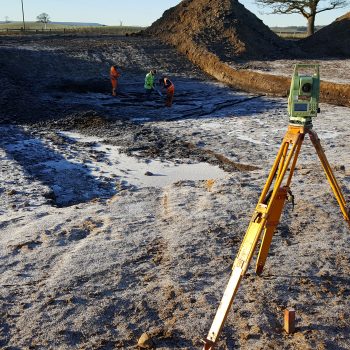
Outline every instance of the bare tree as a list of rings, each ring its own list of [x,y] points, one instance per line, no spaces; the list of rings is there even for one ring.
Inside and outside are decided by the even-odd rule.
[[[37,16],[37,21],[43,23],[44,23],[45,27],[46,30],[47,26],[47,23],[50,22],[50,16],[46,13],[41,13],[41,14]]]
[[[345,7],[349,5],[349,0],[256,0],[256,2],[259,6],[264,7],[268,6],[272,8],[272,14],[288,14],[295,13],[302,14],[307,20],[307,35],[309,36],[313,34],[315,29],[315,18],[317,14],[322,12]]]

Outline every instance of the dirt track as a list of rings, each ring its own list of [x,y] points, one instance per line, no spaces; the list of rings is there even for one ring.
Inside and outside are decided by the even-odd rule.
[[[133,349],[142,333],[148,332],[157,349],[196,349],[208,330],[229,275],[231,265],[287,125],[286,100],[238,92],[212,80],[171,48],[153,39],[104,37],[100,38],[0,38],[1,120],[1,238],[0,347],[6,349],[97,349]],[[275,237],[264,275],[258,279],[251,270],[244,282],[226,324],[219,344],[221,349],[350,349],[350,242],[348,229],[342,218],[310,143],[305,141],[293,184],[296,203],[294,210],[288,203]],[[348,202],[350,197],[349,146],[350,129],[344,119],[350,108],[321,104],[322,112],[314,123]],[[150,67],[169,75],[176,84],[175,106],[167,110],[161,97],[155,94],[150,102],[143,96],[143,77]],[[108,68],[112,62],[123,66],[119,98],[109,96]],[[297,313],[297,333],[288,337],[282,330],[282,316],[284,307],[295,306]],[[201,170],[190,170],[188,176],[159,185],[167,176],[166,170],[200,163],[207,163]],[[119,159],[119,154],[131,156],[152,173],[147,176]],[[158,173],[152,167],[158,160],[163,166]]]

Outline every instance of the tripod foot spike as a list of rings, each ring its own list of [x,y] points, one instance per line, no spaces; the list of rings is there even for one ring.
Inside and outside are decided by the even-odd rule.
[[[256,273],[259,277],[260,276],[262,275],[264,266],[262,265],[258,265],[256,268]]]
[[[214,344],[215,346],[214,342],[208,339],[202,339],[202,341],[204,344],[203,348],[201,349],[204,350],[213,350],[214,348]]]

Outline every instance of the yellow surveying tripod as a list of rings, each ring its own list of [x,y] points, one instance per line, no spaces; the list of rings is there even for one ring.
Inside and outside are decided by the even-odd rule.
[[[343,195],[321,146],[318,136],[312,129],[312,117],[316,116],[318,111],[319,89],[320,82],[318,65],[311,65],[297,64],[294,70],[288,102],[289,119],[290,123],[279,150],[255,209],[237,256],[234,262],[231,275],[215,317],[204,344],[203,350],[213,350],[217,342],[218,338],[242,279],[248,268],[260,237],[262,238],[256,264],[256,272],[259,276],[262,273],[276,227],[278,225],[285,202],[290,191],[290,186],[300,150],[306,134],[308,134],[321,162],[328,181],[337,200],[345,220],[350,224],[350,215]],[[303,75],[299,74],[300,69],[310,69],[311,67],[314,71],[313,75]]]

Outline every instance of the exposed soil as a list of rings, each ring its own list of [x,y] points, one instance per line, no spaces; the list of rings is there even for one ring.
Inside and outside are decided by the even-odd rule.
[[[288,93],[290,83],[290,79],[283,76],[278,76],[271,74],[253,72],[232,67],[238,63],[251,59],[268,60],[285,58],[306,61],[312,59],[329,58],[333,60],[340,51],[343,59],[348,46],[348,39],[344,37],[349,29],[349,23],[346,17],[335,24],[335,29],[330,31],[334,37],[334,42],[338,49],[325,51],[326,44],[321,36],[316,46],[303,41],[285,41],[279,38],[254,15],[236,0],[215,1],[203,0],[199,1],[187,0],[165,12],[161,18],[155,22],[143,33],[159,37],[163,42],[173,45],[204,71],[220,81],[246,91],[284,96]],[[322,82],[321,87],[321,98],[326,102],[350,107],[350,86],[331,82]],[[330,35],[328,40],[333,40]]]
[[[137,37],[54,37],[0,38],[0,112],[1,202],[0,267],[0,348],[5,349],[135,349],[142,334],[148,333],[147,346],[159,349],[198,349],[209,328],[228,279],[232,263],[287,126],[286,99],[238,91],[212,79],[172,47],[153,38]],[[258,278],[249,270],[226,322],[218,345],[218,349],[350,349],[350,244],[349,233],[310,142],[306,140],[301,152],[292,187],[295,198],[295,208],[288,202],[273,242],[264,274]],[[350,108],[321,103],[322,113],[314,124],[347,201],[350,197],[350,173],[349,124],[344,119]],[[143,92],[144,76],[150,68],[157,68],[158,76],[169,75],[176,86],[174,104],[171,108],[164,107],[164,97],[155,93],[148,101]],[[282,331],[283,312],[286,307],[295,307],[297,314],[296,334],[287,335]],[[115,99],[110,94],[109,69],[111,62],[123,66],[118,95]],[[186,175],[172,173],[175,180],[171,180],[169,169],[188,169]]]
[[[115,116],[127,118],[130,114],[120,113],[120,107],[132,109],[135,99],[141,101],[143,97],[143,73],[153,67],[160,69],[158,74],[166,74],[170,72],[180,77],[184,75],[182,71],[187,72],[195,78],[201,79],[205,76],[183,56],[178,54],[167,45],[151,39],[124,38],[106,37],[99,38],[66,36],[48,37],[43,37],[1,38],[2,49],[0,59],[2,69],[0,73],[4,88],[0,91],[2,102],[1,117],[15,116],[16,120],[45,119],[66,114],[79,108],[89,108],[89,104],[101,106],[101,110],[107,111]],[[106,99],[105,94],[110,91],[109,72],[110,65],[116,62],[123,67],[123,75],[121,79],[124,89],[117,100]],[[32,113],[28,115],[27,110],[30,105]]]
[[[3,349],[25,348],[42,349],[133,349],[144,332],[151,338],[146,343],[161,349],[200,349],[200,339],[206,336],[228,277],[231,265],[286,127],[286,100],[239,92],[212,80],[170,47],[152,38],[25,37],[2,39],[0,51],[1,75],[1,192],[1,302],[0,345]],[[266,270],[260,279],[248,273],[220,338],[218,349],[261,349],[345,349],[349,347],[349,238],[348,231],[310,144],[306,141],[295,178],[296,204],[294,210],[288,204],[273,243]],[[315,124],[347,200],[350,194],[348,123],[343,123],[349,108],[321,105],[323,113]],[[222,168],[225,174],[213,178],[196,173],[196,180],[183,179],[163,185],[140,185],[139,179],[147,174],[149,180],[167,176],[165,172],[154,173],[151,166],[157,161],[169,168],[201,163]],[[174,106],[168,110],[163,99],[155,93],[150,101],[143,97],[143,77],[151,67],[171,76],[176,88]],[[109,64],[116,61],[123,66],[119,96],[112,99],[108,77]],[[287,336],[282,329],[282,316],[285,306],[297,309],[297,333]],[[121,163],[121,155],[131,156],[141,163],[143,173]]]
[[[296,59],[280,59],[278,60],[252,60],[241,64],[233,63],[232,66],[236,69],[245,69],[257,72],[265,72],[273,75],[289,77],[292,73],[294,65],[300,61]],[[339,84],[344,84],[349,85],[350,81],[350,75],[345,72],[350,70],[350,59],[337,59],[312,60],[303,60],[304,63],[317,64],[321,62],[320,71],[321,80],[324,81],[333,82]]]
[[[318,58],[323,59],[327,56],[331,58],[348,58],[350,54],[349,32],[350,28],[350,15],[347,13],[309,38],[297,41],[288,41],[280,38],[252,13],[236,0],[215,1],[211,0],[185,0],[178,5],[164,12],[163,16],[153,23],[151,27],[145,30],[145,34],[156,36],[163,41],[178,47],[183,47],[185,42],[189,46],[197,47],[215,55],[222,61],[229,63],[255,59],[264,60],[291,58],[303,59]]]
[[[329,25],[316,32],[312,37],[305,39],[301,41],[301,48],[305,51],[314,56],[319,58],[327,56],[331,57],[335,57],[348,58],[350,55],[350,11],[348,13],[339,18],[335,21]]]
[[[236,0],[195,0],[185,0],[178,5],[166,11],[160,19],[153,23],[151,27],[146,30],[145,33],[156,36],[169,43],[177,47],[183,45],[184,42],[193,42],[193,45],[198,46],[216,55],[223,61],[231,61],[234,59],[243,59],[280,57],[284,55],[290,55],[292,43],[284,40],[280,38],[273,32],[259,19]]]

